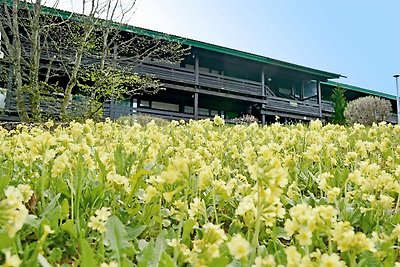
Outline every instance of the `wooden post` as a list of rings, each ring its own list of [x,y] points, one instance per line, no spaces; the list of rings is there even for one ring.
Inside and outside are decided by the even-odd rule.
[[[265,105],[266,100],[265,95],[266,97],[265,86],[265,74],[264,67],[261,71],[261,90],[263,98],[263,102],[264,102],[261,107],[261,112],[264,109],[266,104]],[[265,114],[261,114],[262,125],[265,125]]]
[[[11,109],[11,105],[10,102],[12,97],[15,97],[13,90],[13,67],[11,63],[9,63],[8,66],[8,72],[7,89],[5,103],[5,110],[9,110]]]
[[[322,118],[322,101],[321,86],[320,81],[316,81],[317,83],[317,93],[318,97],[319,111],[319,117]]]
[[[195,64],[194,68],[195,74],[195,86],[194,103],[194,119],[198,120],[198,111],[199,93],[199,60],[198,56],[195,55]]]

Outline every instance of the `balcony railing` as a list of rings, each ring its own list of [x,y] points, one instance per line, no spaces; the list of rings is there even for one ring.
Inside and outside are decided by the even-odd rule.
[[[210,73],[200,72],[199,75],[199,86],[203,88],[207,88],[220,91],[227,91],[233,93],[245,94],[255,96],[262,97],[263,95],[261,83],[259,82],[247,80]],[[158,79],[167,81],[195,85],[195,74],[194,70],[190,70],[185,68],[169,65],[150,62],[145,62],[136,67],[135,71],[141,74],[152,74]],[[265,95],[274,95],[270,89],[265,85]]]

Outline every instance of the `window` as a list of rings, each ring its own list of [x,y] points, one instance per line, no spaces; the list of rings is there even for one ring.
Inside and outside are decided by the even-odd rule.
[[[198,110],[198,114],[204,116],[209,116],[209,110],[204,108],[199,108]]]
[[[184,113],[193,114],[194,112],[194,108],[190,106],[185,106],[184,109]]]
[[[139,106],[142,107],[146,107],[150,108],[150,102],[148,101],[140,100],[139,102]]]
[[[153,109],[157,109],[170,111],[179,112],[179,105],[177,104],[168,103],[153,101],[151,106]]]
[[[317,96],[317,83],[314,81],[308,81],[304,82],[304,98],[308,98],[312,97]]]
[[[213,117],[219,114],[220,113],[216,110],[211,110],[210,113],[211,116]]]

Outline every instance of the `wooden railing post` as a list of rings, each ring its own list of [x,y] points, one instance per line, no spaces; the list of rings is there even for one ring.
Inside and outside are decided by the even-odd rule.
[[[115,108],[114,97],[111,97],[110,106],[110,119],[116,119],[115,112]]]
[[[194,119],[198,120],[198,111],[199,93],[199,59],[197,55],[195,55],[195,67],[194,65],[195,71],[195,86],[194,103]]]
[[[321,87],[320,81],[318,79],[317,84],[317,93],[318,97],[319,113],[319,117],[322,118],[322,102]]]
[[[262,108],[261,106],[261,111],[265,108],[266,102],[266,97],[265,99],[266,94],[265,89],[265,73],[264,69],[262,69],[261,74],[261,91],[263,99]],[[262,124],[265,125],[266,121],[265,114],[261,114],[261,116]]]

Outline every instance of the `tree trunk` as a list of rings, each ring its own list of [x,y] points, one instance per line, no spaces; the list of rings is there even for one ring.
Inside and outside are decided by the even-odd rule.
[[[40,103],[41,99],[41,91],[39,81],[39,68],[41,51],[40,36],[40,18],[41,0],[36,0],[33,13],[33,17],[31,19],[31,29],[32,31],[30,35],[31,50],[30,73],[29,75],[30,95],[32,118],[35,121],[40,121],[41,117]]]
[[[21,121],[26,122],[30,119],[29,118],[26,108],[25,102],[25,98],[23,92],[22,72],[21,63],[21,44],[19,28],[18,17],[18,9],[19,1],[13,1],[12,14],[12,32],[14,40],[14,52],[13,69],[15,80],[16,101],[17,105],[17,110],[20,117]]]

